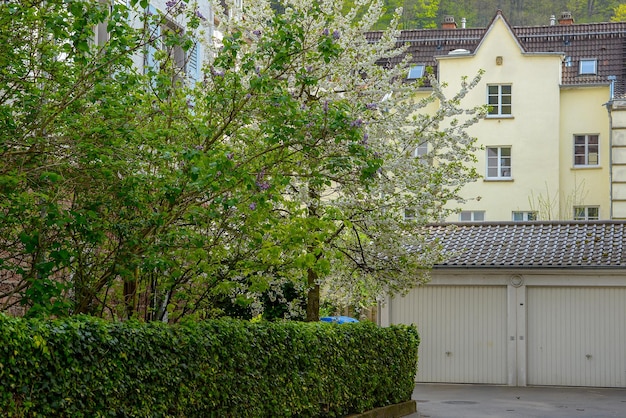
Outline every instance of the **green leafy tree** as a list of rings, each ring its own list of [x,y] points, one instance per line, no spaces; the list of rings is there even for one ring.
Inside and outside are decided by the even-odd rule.
[[[439,23],[436,18],[437,18],[439,8],[440,0],[404,0],[402,6],[401,29],[418,29],[437,28]]]
[[[618,22],[626,21],[626,4],[624,4],[617,6],[614,10],[614,14],[612,18],[611,17],[611,21]]]
[[[619,5],[620,1],[616,0],[570,0],[567,4],[568,10],[572,12],[574,17],[578,23],[584,23],[602,21],[609,21],[613,13],[614,8]]]
[[[138,0],[110,7],[97,2],[52,0],[31,5],[15,1],[0,5],[3,68],[1,82],[0,181],[0,253],[4,308],[20,302],[31,315],[67,315],[79,313],[122,318],[139,316],[148,320],[176,320],[183,316],[220,316],[224,298],[256,314],[275,301],[286,304],[285,317],[302,315],[292,294],[306,294],[308,320],[319,317],[320,291],[345,303],[371,303],[386,293],[403,292],[427,279],[427,269],[438,259],[438,248],[422,243],[420,224],[445,217],[444,203],[458,198],[460,188],[477,175],[464,163],[473,161],[474,141],[464,130],[482,116],[483,109],[463,110],[461,100],[478,79],[464,81],[460,93],[448,99],[432,77],[433,94],[416,101],[414,84],[406,83],[407,60],[390,68],[379,63],[404,52],[395,42],[398,15],[374,43],[364,36],[379,20],[384,6],[380,1],[361,0],[346,11],[343,4],[329,0],[314,3],[298,0],[281,2],[283,13],[275,14],[267,1],[247,4],[244,19],[236,12],[226,14],[219,3],[214,5],[223,37],[220,44],[204,43],[208,57],[200,83],[194,81],[179,59],[197,48],[207,24],[191,3],[169,2],[167,10],[157,12]],[[157,30],[174,18],[185,20],[187,31]],[[105,25],[110,35],[105,43],[93,42],[93,28]],[[143,70],[133,63],[147,53],[153,61]],[[414,149],[426,143],[429,154],[415,159]]]

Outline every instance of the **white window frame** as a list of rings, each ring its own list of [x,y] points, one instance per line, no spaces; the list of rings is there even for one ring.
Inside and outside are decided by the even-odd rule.
[[[508,146],[494,146],[486,148],[486,179],[495,180],[508,180],[512,179],[512,147]],[[503,155],[504,150],[508,150],[508,155]],[[495,150],[496,155],[490,155],[490,153]],[[489,173],[495,170],[496,171],[495,175]],[[508,158],[508,166],[506,163]]]
[[[481,211],[479,210],[477,211],[461,211],[459,214],[459,221],[462,222],[484,222],[485,220],[485,211]]]
[[[596,167],[600,165],[599,156],[599,151],[600,141],[599,134],[575,134],[573,137],[573,163],[574,167]]]
[[[593,58],[594,59],[591,58],[587,59],[581,59],[579,63],[579,74],[582,75],[593,75],[597,74],[597,59]]]
[[[425,74],[425,65],[423,64],[418,64],[413,66],[409,69],[409,71],[406,79],[413,80],[422,78]]]
[[[599,220],[599,206],[574,206],[573,216],[575,220],[581,220],[585,221],[594,220]]]
[[[536,221],[538,218],[538,213],[535,211],[513,211],[512,214],[512,221],[517,222],[521,222]]]
[[[512,117],[512,84],[489,84],[487,87],[487,103],[490,108],[487,117]]]

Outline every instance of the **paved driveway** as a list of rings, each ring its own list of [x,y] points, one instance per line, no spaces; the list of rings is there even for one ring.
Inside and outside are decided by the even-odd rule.
[[[417,384],[412,397],[417,401],[418,412],[407,418],[479,418],[490,417],[525,418],[626,418],[626,389],[541,387],[512,387],[504,386],[470,385]]]

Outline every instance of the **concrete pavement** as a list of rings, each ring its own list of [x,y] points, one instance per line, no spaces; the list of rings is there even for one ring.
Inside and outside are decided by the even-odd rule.
[[[489,417],[524,418],[626,418],[626,388],[612,388],[518,387],[479,385],[417,384],[412,398],[417,401],[417,413],[410,415],[406,418],[480,418]]]

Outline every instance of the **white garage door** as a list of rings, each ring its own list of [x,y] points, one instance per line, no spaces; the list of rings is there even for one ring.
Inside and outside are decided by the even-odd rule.
[[[421,338],[417,377],[417,382],[476,383],[507,384],[506,356],[507,294],[505,286],[427,286],[412,290],[406,297],[393,299],[390,304],[390,323],[416,324]]]
[[[546,385],[622,387],[626,386],[626,288],[599,288],[527,287],[527,327],[528,385]]]

